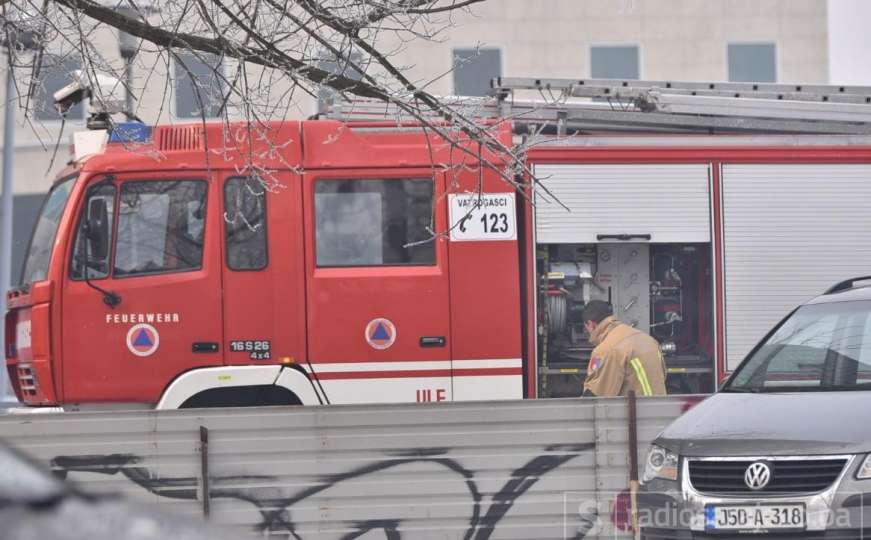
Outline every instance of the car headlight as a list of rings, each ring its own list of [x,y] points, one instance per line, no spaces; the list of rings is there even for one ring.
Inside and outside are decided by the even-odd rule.
[[[862,465],[859,469],[857,473],[857,479],[871,479],[871,454],[868,454],[865,459]]]
[[[658,478],[675,481],[678,477],[678,465],[679,459],[678,455],[666,449],[656,445],[651,445],[646,458],[642,482],[646,483],[656,478]]]

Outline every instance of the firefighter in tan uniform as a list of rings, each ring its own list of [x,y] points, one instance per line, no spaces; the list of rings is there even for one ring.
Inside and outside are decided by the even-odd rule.
[[[588,303],[583,312],[584,323],[594,345],[587,377],[584,384],[584,394],[602,397],[624,396],[634,389],[636,396],[665,395],[665,367],[661,352],[657,341],[645,333],[619,321],[613,315],[612,307],[607,302],[595,300]]]

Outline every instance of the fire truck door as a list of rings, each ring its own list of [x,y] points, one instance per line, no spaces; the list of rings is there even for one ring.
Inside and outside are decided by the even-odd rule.
[[[101,401],[155,403],[166,386],[178,375],[195,367],[223,364],[220,279],[221,261],[218,239],[221,216],[215,187],[206,175],[154,174],[132,178],[121,175],[92,182],[78,212],[78,222],[62,299],[62,355],[64,400],[68,403]]]
[[[431,170],[402,169],[385,171],[334,170],[304,174],[306,225],[307,325],[310,366],[332,403],[437,401],[452,400],[448,262],[446,242],[432,239],[429,229],[444,230],[447,209],[444,200],[444,177],[439,174],[434,182]]]
[[[224,261],[223,284],[225,352],[227,363],[235,365],[289,363],[305,363],[305,338],[304,271],[301,182],[297,176],[289,171],[274,171],[265,179],[244,177],[229,172],[222,183]]]

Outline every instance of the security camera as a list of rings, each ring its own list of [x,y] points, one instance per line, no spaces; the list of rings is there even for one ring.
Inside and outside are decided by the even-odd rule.
[[[119,79],[100,73],[95,73],[93,86],[84,70],[77,70],[72,73],[73,81],[53,94],[56,109],[63,115],[71,108],[81,102],[86,98],[90,98],[89,111],[92,115],[99,115],[103,116],[124,112],[125,100],[123,94],[124,88]]]
[[[62,116],[71,108],[81,102],[87,97],[90,97],[90,89],[85,82],[75,76],[73,81],[59,90],[54,92],[53,96],[55,107]]]

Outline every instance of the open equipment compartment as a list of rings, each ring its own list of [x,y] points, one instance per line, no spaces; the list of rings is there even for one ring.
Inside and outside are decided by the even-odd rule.
[[[711,392],[715,384],[714,301],[710,207],[710,168],[708,164],[548,164],[535,166],[552,196],[535,198],[536,246],[538,396],[543,397],[580,396],[593,346],[583,326],[582,311],[589,300],[610,301],[618,319],[652,335],[660,344],[668,371],[667,385],[669,394]]]

